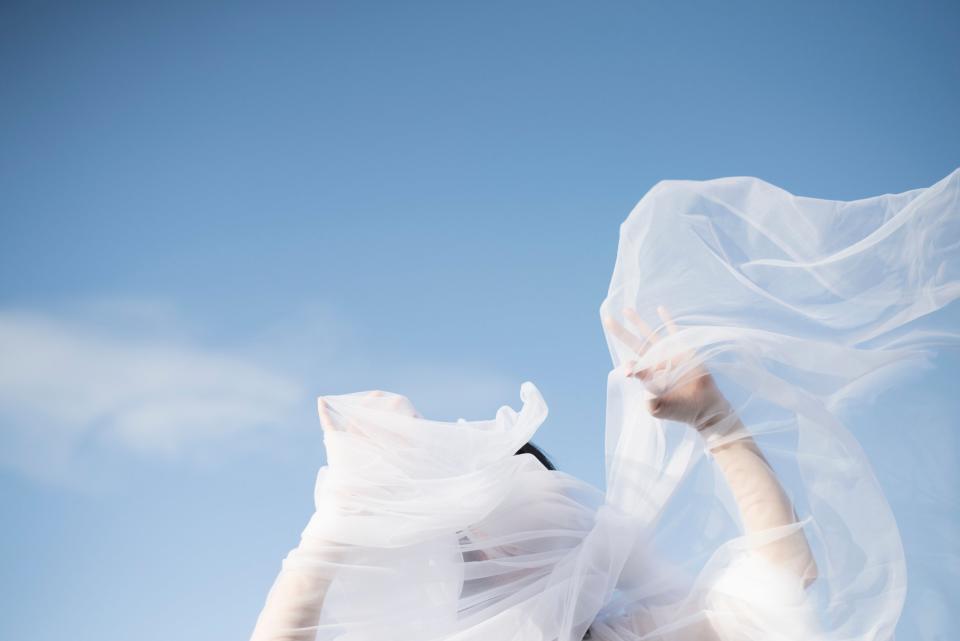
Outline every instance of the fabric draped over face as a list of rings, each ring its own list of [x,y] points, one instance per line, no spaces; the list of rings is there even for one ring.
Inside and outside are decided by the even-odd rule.
[[[319,640],[578,641],[586,635],[604,641],[671,641],[870,640],[891,638],[907,588],[906,564],[896,521],[856,435],[868,426],[845,423],[842,409],[867,401],[905,371],[921,367],[958,334],[941,312],[960,295],[960,170],[929,188],[847,202],[799,197],[754,178],[660,182],[644,196],[621,227],[615,270],[600,312],[619,319],[632,306],[651,327],[662,325],[656,306],[668,308],[678,328],[641,355],[607,333],[611,357],[605,422],[606,488],[600,489],[515,452],[546,422],[548,406],[532,381],[520,385],[521,409],[503,405],[490,420],[435,421],[421,416],[407,397],[389,392],[360,392],[319,398],[328,461],[316,477],[316,511],[282,569],[304,579],[294,601],[324,597],[319,621],[303,623]],[[651,389],[670,389],[677,373],[643,382],[626,374],[627,363],[639,368],[665,358],[682,344],[694,348],[769,461],[794,505],[796,524],[746,535],[737,508],[708,448],[745,436],[722,422],[704,433],[650,415],[646,401]],[[755,551],[799,531],[807,538],[819,569],[812,585]]]

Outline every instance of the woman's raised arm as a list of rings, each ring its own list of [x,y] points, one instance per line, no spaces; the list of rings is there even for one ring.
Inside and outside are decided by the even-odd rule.
[[[707,444],[734,495],[747,535],[797,524],[797,517],[789,499],[768,462],[720,391],[708,370],[696,360],[693,350],[685,349],[671,350],[669,358],[641,368],[636,368],[636,362],[628,364],[631,375],[647,383],[665,378],[671,381],[666,387],[648,383],[648,408],[654,417],[688,423],[704,436],[721,427],[724,434],[736,434],[734,439],[725,439],[714,446]],[[817,568],[805,536],[799,526],[796,530],[757,547],[757,553],[778,567],[787,569],[801,578],[805,588],[817,577]],[[635,310],[627,308],[623,315],[643,334],[642,338],[613,319],[606,318],[605,323],[615,336],[636,351],[639,359],[660,339],[657,333],[644,323]],[[660,307],[658,312],[672,340],[679,330],[664,308]]]

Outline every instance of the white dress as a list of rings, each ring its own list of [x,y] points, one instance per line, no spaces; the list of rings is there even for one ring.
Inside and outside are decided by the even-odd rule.
[[[614,366],[608,376],[605,492],[561,472],[547,470],[531,455],[513,455],[544,423],[548,407],[533,382],[522,383],[520,410],[504,405],[491,420],[442,422],[422,417],[406,397],[388,392],[360,392],[319,398],[328,462],[316,477],[316,512],[283,564],[258,621],[253,639],[580,641],[586,635],[602,641],[668,641],[891,640],[906,591],[906,568],[897,526],[867,459],[837,410],[874,393],[900,371],[928,361],[938,346],[957,341],[957,333],[936,313],[960,295],[960,169],[930,188],[850,202],[801,198],[754,178],[660,182],[643,198],[622,226],[616,266],[601,313],[619,319],[632,306],[651,327],[663,325],[654,309],[661,304],[670,310],[678,329],[641,354],[605,329]],[[676,371],[640,380],[629,372],[670,358],[692,348],[734,407],[741,423],[721,422],[701,433],[650,413],[647,398],[675,384]],[[722,475],[717,466],[723,445],[752,437],[776,472],[796,517],[779,527],[749,529],[778,507],[741,460],[729,459]],[[786,557],[759,553],[791,540],[815,559],[815,579],[801,575]]]

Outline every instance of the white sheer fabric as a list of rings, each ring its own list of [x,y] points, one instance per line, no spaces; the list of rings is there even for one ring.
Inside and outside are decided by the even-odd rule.
[[[601,313],[618,321],[629,307],[653,328],[664,326],[656,306],[667,307],[677,326],[639,349],[605,326],[611,356],[606,421],[606,493],[516,451],[531,438],[547,417],[547,406],[533,382],[522,383],[520,411],[503,405],[491,420],[443,422],[421,417],[407,398],[390,392],[361,392],[319,398],[328,463],[316,477],[316,510],[267,597],[253,639],[578,641],[586,635],[604,641],[890,640],[907,590],[905,561],[896,523],[863,451],[839,415],[844,406],[868,400],[905,368],[917,368],[958,335],[938,311],[960,295],[960,169],[930,188],[850,202],[801,198],[753,178],[660,182],[643,198],[622,226],[616,266]],[[690,372],[705,365],[734,410],[699,432],[680,422],[656,417],[648,401],[682,384]]]

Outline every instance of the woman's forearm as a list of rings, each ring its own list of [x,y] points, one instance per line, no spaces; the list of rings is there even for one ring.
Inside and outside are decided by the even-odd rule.
[[[660,330],[652,330],[634,308],[623,308],[623,314],[645,337],[640,337],[612,317],[604,316],[605,326],[613,335],[636,352],[638,359],[625,362],[626,375],[642,380],[649,395],[647,401],[648,410],[654,417],[686,423],[703,434],[732,491],[748,534],[758,534],[773,528],[789,526],[797,521],[792,505],[770,466],[720,390],[709,370],[698,358],[694,349],[681,343],[681,331],[663,306],[656,309],[667,331],[670,346],[652,358],[652,346],[667,344]],[[782,537],[758,546],[760,554],[781,567],[788,568],[803,579],[805,586],[814,581],[817,572],[813,557],[803,532],[799,528]],[[735,434],[741,438],[724,440],[709,444],[721,433],[725,435]]]
[[[755,441],[747,433],[737,418],[735,430],[744,435],[740,438],[714,447],[711,451],[731,490],[737,504],[747,534],[755,534],[763,531],[796,523],[797,519],[790,500]],[[817,577],[816,564],[802,528],[783,537],[761,545],[758,549],[758,553],[776,565],[790,570],[802,578],[806,587]]]
[[[333,568],[341,562],[342,547],[305,535],[296,549],[291,551],[283,561],[283,566],[269,592],[252,634],[251,641],[313,641],[325,597],[332,582]]]

